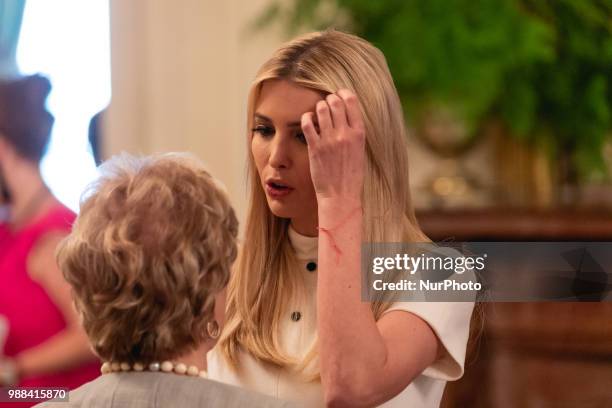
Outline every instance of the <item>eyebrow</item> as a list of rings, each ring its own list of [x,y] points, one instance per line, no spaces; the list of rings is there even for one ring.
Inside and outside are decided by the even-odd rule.
[[[268,117],[262,114],[256,112],[254,115],[255,118],[258,119],[268,122],[273,123],[273,121]],[[301,122],[299,121],[295,121],[287,124],[287,127],[301,127]]]

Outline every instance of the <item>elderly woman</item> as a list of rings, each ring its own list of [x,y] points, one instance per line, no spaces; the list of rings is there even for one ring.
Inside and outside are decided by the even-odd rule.
[[[100,377],[70,393],[69,407],[193,407],[265,407],[288,406],[280,401],[206,379],[206,353],[214,344],[222,323],[224,304],[221,294],[229,279],[230,266],[236,257],[237,220],[225,194],[210,175],[193,159],[177,154],[141,159],[123,156],[103,166],[103,176],[86,195],[72,233],[61,245],[58,252],[59,266],[72,287],[76,306],[95,352],[103,362]],[[58,407],[62,403],[50,402],[41,406]]]

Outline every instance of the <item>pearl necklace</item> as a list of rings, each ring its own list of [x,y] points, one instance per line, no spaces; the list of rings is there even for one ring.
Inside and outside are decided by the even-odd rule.
[[[192,365],[188,366],[183,363],[174,363],[170,361],[165,361],[160,364],[159,362],[153,362],[146,367],[148,371],[155,372],[173,373],[195,377],[207,378],[207,374],[205,370],[199,370],[198,366]],[[101,367],[101,373],[104,374],[115,372],[128,372],[130,371],[141,372],[145,370],[145,366],[141,363],[135,363],[131,365],[125,362],[121,363],[115,362],[104,362]]]

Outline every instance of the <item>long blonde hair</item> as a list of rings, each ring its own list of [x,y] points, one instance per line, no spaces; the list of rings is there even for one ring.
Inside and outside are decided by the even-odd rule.
[[[366,132],[366,167],[362,197],[364,218],[363,233],[364,242],[417,242],[430,241],[419,228],[414,213],[409,191],[406,133],[402,107],[384,56],[376,47],[356,36],[333,30],[305,34],[280,47],[260,69],[252,85],[248,99],[247,116],[248,129],[252,128],[254,111],[263,82],[272,79],[285,79],[301,86],[328,94],[343,88],[353,90],[361,103]],[[296,261],[288,236],[289,220],[277,217],[270,211],[251,153],[248,159],[250,200],[245,230],[245,243],[229,285],[226,328],[219,342],[220,350],[233,367],[238,367],[238,351],[245,351],[260,361],[279,367],[303,369],[316,357],[316,344],[301,362],[283,352],[279,344],[281,319],[290,299],[300,295],[300,283],[295,273]],[[380,299],[372,303],[372,310],[377,320],[388,305]]]

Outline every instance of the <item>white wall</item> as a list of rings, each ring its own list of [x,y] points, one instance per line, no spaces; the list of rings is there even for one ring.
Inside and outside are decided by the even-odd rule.
[[[246,146],[246,97],[249,85],[258,68],[283,41],[278,28],[256,33],[249,31],[247,27],[268,1],[264,0],[245,1],[235,0],[222,1],[183,0],[179,3],[165,0],[111,0],[111,21],[112,101],[106,121],[104,151],[107,156],[123,151],[146,154],[169,151],[190,151],[204,160],[213,174],[226,184],[240,219],[243,222],[246,209],[245,168]]]

